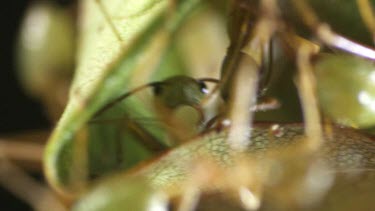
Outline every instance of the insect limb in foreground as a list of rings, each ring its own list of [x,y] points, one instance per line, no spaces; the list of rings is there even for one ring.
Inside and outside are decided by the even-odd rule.
[[[301,0],[292,0],[294,6],[299,14],[302,18],[304,23],[314,31],[316,36],[325,44],[344,51],[348,52],[348,53],[373,60],[375,60],[375,50],[362,45],[348,39],[336,33],[330,28],[328,24],[320,21],[318,17],[308,3],[304,0],[300,1]],[[366,11],[364,11],[363,6],[359,6],[360,12],[366,23],[367,22],[374,22],[374,17],[371,15],[366,15]],[[368,6],[370,6],[369,2],[365,0]],[[361,1],[357,1],[358,4],[361,5]]]
[[[293,41],[294,45],[298,56],[300,51],[299,46],[303,45],[312,47],[315,44],[315,49],[310,50],[310,55],[308,59],[305,59],[305,67],[309,66],[310,72],[313,72],[316,77],[317,95],[320,106],[324,114],[335,122],[347,126],[358,128],[368,128],[375,124],[374,118],[375,114],[371,108],[371,104],[367,99],[373,95],[374,86],[371,80],[371,76],[374,72],[373,60],[375,59],[375,50],[371,47],[363,45],[356,41],[351,40],[333,31],[329,25],[319,20],[318,14],[307,1],[296,1],[292,0],[292,5],[302,20],[302,23],[309,28],[322,44],[320,46],[316,43],[306,44],[308,41]],[[355,2],[346,2],[344,7],[352,6],[357,6],[360,15],[366,27],[373,37],[373,24],[375,19],[373,13],[368,11],[373,7],[368,0],[359,0]],[[336,105],[344,102],[348,105],[339,109],[333,108]],[[324,49],[325,45],[333,50],[338,49],[333,53]],[[352,82],[349,87],[344,80],[349,80]],[[330,78],[338,78],[334,82]],[[362,99],[361,96],[367,96]],[[288,38],[288,35],[283,36]]]
[[[264,92],[269,81],[269,75],[271,71],[272,51],[271,41],[275,28],[275,2],[271,1],[261,1],[257,6],[262,13],[256,21],[257,12],[252,11],[253,6],[259,3],[250,3],[246,1],[234,1],[232,4],[232,11],[228,27],[230,42],[228,49],[221,68],[221,83],[215,88],[213,92],[220,90],[222,97],[226,103],[224,110],[224,117],[220,122],[226,121],[230,122],[229,136],[228,140],[231,146],[241,151],[245,149],[251,142],[251,138],[250,130],[253,120],[253,112],[249,109],[255,107],[258,96]]]
[[[299,94],[301,102],[303,113],[304,114],[305,130],[308,142],[308,146],[313,151],[317,150],[321,144],[322,140],[322,132],[320,116],[318,105],[316,99],[315,80],[313,74],[313,69],[309,62],[311,55],[313,55],[315,49],[308,44],[304,43],[296,46],[297,50],[297,64],[298,74],[297,87]],[[265,0],[261,2],[265,12],[269,14],[264,16],[261,20],[259,24],[260,25],[258,29],[260,32],[264,31],[269,32],[268,36],[268,43],[269,43],[273,34],[283,29],[279,27],[280,12],[276,1],[272,0],[267,1]]]
[[[269,44],[270,37],[277,36],[281,37],[281,42],[289,42],[296,56],[296,65],[299,71],[298,88],[303,106],[307,134],[312,137],[308,140],[316,140],[313,145],[318,146],[320,141],[318,137],[321,137],[320,114],[316,97],[315,85],[314,66],[311,62],[311,59],[320,52],[322,46],[328,46],[356,55],[366,58],[373,58],[375,51],[369,48],[348,39],[334,32],[324,23],[320,21],[314,11],[306,1],[282,1],[281,4],[289,3],[296,9],[297,13],[302,19],[303,23],[310,28],[313,33],[323,44],[319,46],[318,44],[302,39],[285,27],[288,22],[281,16],[287,12],[282,10],[275,0],[260,1],[259,8],[262,12],[255,24],[250,15],[246,16],[248,18],[237,18],[242,14],[252,14],[251,6],[259,6],[254,3],[247,3],[247,7],[242,5],[235,9],[237,15],[234,19],[238,22],[231,25],[237,24],[237,34],[250,34],[248,44],[237,44],[237,54],[242,50],[249,54],[257,61],[264,61],[267,59],[262,57],[262,49],[266,46],[264,40],[268,40]],[[232,70],[229,64],[235,66],[236,62],[224,62],[222,71],[224,83]],[[253,33],[246,30],[246,21],[254,25]],[[363,17],[367,17],[370,23],[374,18],[363,15],[366,12],[362,9],[360,11]],[[236,48],[230,47],[228,52]],[[239,35],[231,37],[239,38]],[[257,32],[261,36],[257,36]],[[222,90],[229,90],[225,88]]]

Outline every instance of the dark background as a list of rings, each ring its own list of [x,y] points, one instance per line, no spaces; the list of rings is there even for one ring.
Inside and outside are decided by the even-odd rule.
[[[13,0],[9,1],[4,1],[0,8],[1,24],[0,32],[1,44],[0,59],[1,63],[0,78],[0,97],[1,101],[0,106],[0,138],[6,136],[37,129],[48,129],[50,126],[42,107],[37,101],[27,96],[23,91],[17,80],[16,67],[14,55],[15,55],[15,42],[16,44],[19,29],[24,13],[28,5],[33,2],[29,0]],[[13,211],[14,210],[31,210],[31,208],[1,187],[0,188],[0,198],[1,210]],[[34,176],[39,177],[42,175],[35,175]]]
[[[0,106],[0,135],[9,134],[13,134],[22,131],[34,129],[45,128],[49,126],[41,106],[37,101],[32,99],[25,95],[20,85],[17,80],[15,58],[15,44],[17,40],[20,23],[26,8],[31,1],[21,0],[12,0],[5,3],[6,5],[1,6],[1,37],[1,60],[0,83],[0,97],[1,101]]]

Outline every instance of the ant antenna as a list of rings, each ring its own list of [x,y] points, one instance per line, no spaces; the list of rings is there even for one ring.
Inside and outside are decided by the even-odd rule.
[[[220,81],[220,80],[212,78],[201,78],[196,80],[204,82],[209,82],[218,84]]]
[[[137,87],[130,91],[125,93],[126,94],[121,95],[110,102],[104,106],[98,111],[94,114],[94,117],[96,117],[98,116],[110,108],[117,103],[130,96],[135,93],[151,86],[152,86],[162,83],[160,82],[155,82],[147,84]]]

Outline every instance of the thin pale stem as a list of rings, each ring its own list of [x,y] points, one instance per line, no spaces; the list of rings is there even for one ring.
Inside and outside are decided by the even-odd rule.
[[[3,157],[4,158],[0,158],[0,184],[9,191],[19,198],[31,205],[35,210],[42,211],[46,211],[53,210],[60,211],[67,210],[54,196],[52,192],[45,186],[36,181],[22,170]]]
[[[350,40],[333,32],[328,25],[320,21],[318,17],[315,13],[313,9],[307,4],[305,0],[293,0],[294,5],[301,16],[305,24],[313,30],[318,38],[327,45],[336,48],[368,59],[375,60],[375,50]],[[369,19],[367,16],[369,16],[367,9],[362,9],[361,13],[367,13],[361,15],[366,15],[367,22],[373,27],[371,22],[373,21],[373,15],[371,14],[372,18]]]
[[[180,205],[179,203],[178,211],[195,211],[198,204],[201,193],[198,187],[194,186],[189,186],[191,187],[187,187],[182,196],[182,199]]]
[[[317,35],[324,43],[328,45],[339,49],[368,59],[375,60],[375,50],[372,49],[350,40],[333,32],[328,25],[324,24],[321,24],[317,29]]]
[[[258,67],[253,59],[249,55],[243,54],[238,67],[235,74],[233,86],[231,89],[229,112],[230,110],[229,117],[231,124],[228,137],[228,141],[231,147],[236,150],[240,151],[244,151],[250,143],[250,130],[253,118],[253,112],[249,109],[256,104],[256,98],[258,78]]]
[[[0,139],[0,152],[10,159],[26,161],[33,161],[41,163],[42,161],[44,148],[42,144],[32,143],[23,142],[17,141],[17,142],[10,140],[4,140]]]
[[[315,78],[313,74],[313,70],[312,66],[310,62],[310,56],[314,53],[312,49],[307,45],[302,44],[298,50],[297,60],[297,64],[299,72],[297,85],[299,94],[301,101],[304,116],[305,128],[305,132],[307,136],[310,149],[314,150],[319,148],[322,143],[322,130],[321,121],[316,94],[316,83]]]

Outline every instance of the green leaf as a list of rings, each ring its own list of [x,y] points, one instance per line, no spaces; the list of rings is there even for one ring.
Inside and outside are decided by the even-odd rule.
[[[90,158],[87,154],[87,139],[91,139],[93,134],[85,125],[104,104],[121,94],[128,92],[133,87],[148,82],[150,76],[156,65],[151,61],[144,61],[148,58],[157,58],[154,63],[158,63],[160,52],[164,52],[168,43],[168,37],[175,32],[181,23],[198,5],[199,0],[191,0],[176,3],[175,11],[170,9],[169,0],[133,0],[124,2],[117,0],[105,1],[104,7],[108,10],[121,37],[122,41],[117,40],[95,1],[86,0],[81,3],[82,13],[83,13],[80,27],[81,33],[76,74],[70,93],[70,100],[48,143],[45,155],[45,170],[49,181],[55,189],[64,194],[74,193],[79,189],[78,184],[86,177],[91,172],[85,172]],[[150,113],[139,100],[133,99],[126,102],[135,109],[131,112],[144,114]],[[110,128],[105,136],[110,137],[113,132]],[[135,83],[133,75],[137,75]],[[113,141],[105,143],[111,145]],[[145,75],[138,72],[144,71]],[[103,142],[110,140],[99,140]]]

